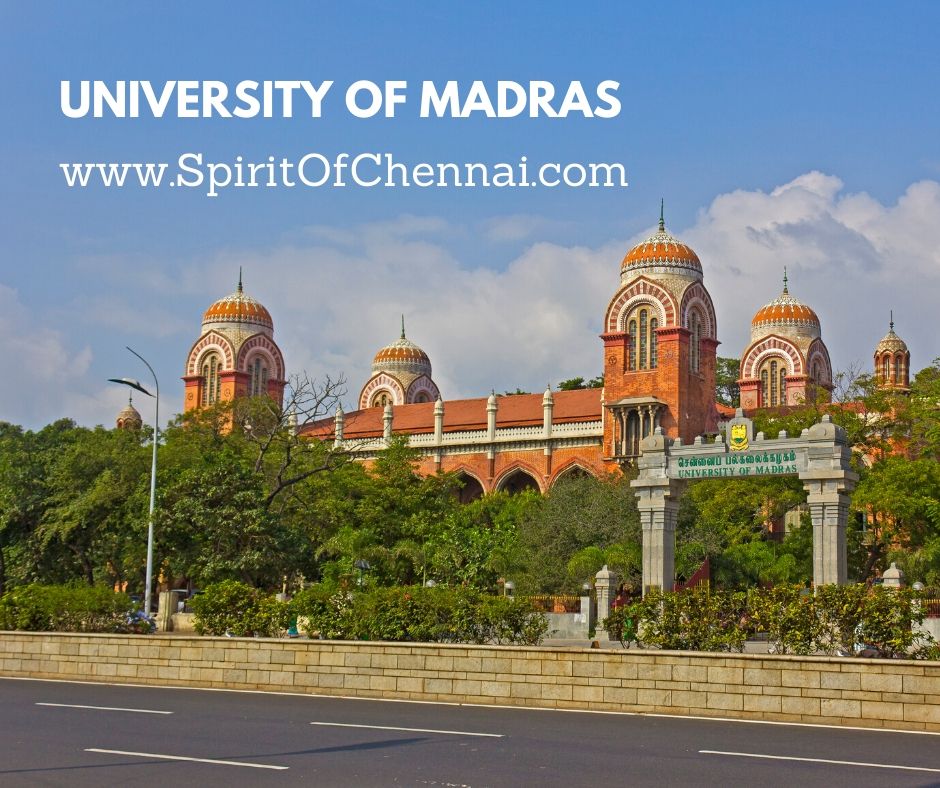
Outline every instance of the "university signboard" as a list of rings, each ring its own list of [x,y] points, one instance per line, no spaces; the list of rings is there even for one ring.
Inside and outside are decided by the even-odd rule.
[[[676,479],[696,479],[722,477],[741,477],[775,475],[791,475],[806,470],[806,451],[790,450],[779,451],[727,452],[723,454],[694,455],[669,458],[669,475]]]

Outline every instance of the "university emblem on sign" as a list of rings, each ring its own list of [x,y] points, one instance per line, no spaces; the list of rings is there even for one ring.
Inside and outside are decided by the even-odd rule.
[[[730,431],[729,447],[731,451],[743,451],[747,450],[749,446],[747,424],[731,424]]]

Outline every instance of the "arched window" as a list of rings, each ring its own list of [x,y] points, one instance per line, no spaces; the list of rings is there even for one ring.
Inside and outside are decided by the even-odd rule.
[[[759,407],[773,407],[786,405],[786,380],[787,368],[785,359],[777,357],[763,360],[759,370],[759,378],[761,382],[760,398]]]
[[[641,309],[639,313],[640,330],[639,347],[639,369],[647,369],[648,347],[648,309]]]
[[[219,400],[220,388],[220,381],[219,374],[221,367],[220,357],[215,353],[211,353],[204,357],[202,368],[202,405],[206,406],[214,404]]]
[[[817,360],[813,362],[812,371],[812,382],[817,383],[823,382],[821,380],[821,367],[820,362]]]
[[[896,355],[894,362],[894,383],[898,384],[902,383],[903,379],[903,370],[902,365],[903,363],[901,355]]]
[[[650,321],[650,368],[653,369],[657,368],[658,362],[658,337],[656,333],[658,326],[658,319],[653,317]]]
[[[690,352],[689,356],[690,364],[690,370],[697,373],[700,369],[700,351],[701,329],[701,320],[696,310],[689,313],[688,326],[691,334],[690,339]]]
[[[628,330],[630,342],[629,357],[629,370],[637,370],[637,323],[636,319],[631,319],[629,322],[629,328]]]
[[[634,310],[630,315],[627,322],[627,330],[630,342],[629,359],[628,365],[631,371],[637,370],[656,369],[658,362],[658,338],[655,331],[659,328],[658,318],[652,317],[653,311],[648,306],[641,306]]]
[[[371,403],[371,407],[383,407],[392,401],[387,391],[379,391],[374,395]]]
[[[260,396],[267,393],[268,369],[259,355],[250,365],[251,380],[250,385],[250,396]]]
[[[882,361],[882,379],[886,384],[889,380],[889,356],[885,355]]]

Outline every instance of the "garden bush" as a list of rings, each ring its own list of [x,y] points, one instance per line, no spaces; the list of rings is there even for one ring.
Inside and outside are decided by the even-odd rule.
[[[117,593],[103,586],[74,585],[45,585],[33,584],[14,588],[0,597],[0,629],[9,630],[120,633],[150,631],[150,622],[146,620],[146,627],[132,615],[134,608],[127,594]]]
[[[779,585],[766,589],[757,588],[744,592],[714,591],[705,586],[674,593],[648,592],[644,599],[611,612],[603,624],[611,636],[626,645],[635,640],[639,645],[670,650],[741,651],[747,638],[759,632],[767,635],[771,653],[804,655],[817,653],[851,655],[862,653],[891,658],[938,658],[940,648],[932,638],[912,625],[923,622],[924,610],[917,602],[918,594],[910,589],[868,588],[864,585],[822,586],[814,592],[795,586]]]
[[[198,634],[269,637],[276,637],[289,626],[291,613],[289,605],[238,581],[227,580],[206,587],[204,591],[192,599],[190,606],[194,614],[194,625]]]
[[[526,602],[506,597],[489,597],[471,588],[427,587],[418,586],[381,588],[352,592],[316,585],[299,592],[292,601],[291,607],[300,625],[309,636],[333,639],[353,639],[383,641],[538,644],[547,632],[547,621]]]

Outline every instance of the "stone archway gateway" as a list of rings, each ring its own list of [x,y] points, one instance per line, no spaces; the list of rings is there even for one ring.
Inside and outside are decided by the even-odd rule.
[[[642,579],[644,594],[651,588],[672,589],[674,581],[675,530],[680,497],[688,481],[703,478],[739,478],[778,475],[798,475],[806,488],[813,527],[813,585],[845,584],[847,580],[846,528],[850,494],[859,478],[850,468],[851,451],[844,431],[825,414],[820,422],[803,431],[798,438],[791,438],[782,430],[776,439],[766,439],[762,433],[753,434],[753,423],[739,407],[726,429],[727,442],[720,434],[714,443],[705,443],[700,436],[693,444],[683,445],[680,439],[667,438],[659,427],[641,443],[637,478],[630,483],[636,490],[642,526]]]

